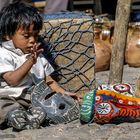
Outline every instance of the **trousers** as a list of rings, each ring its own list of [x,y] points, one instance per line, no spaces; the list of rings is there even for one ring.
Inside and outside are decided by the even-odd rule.
[[[68,0],[46,0],[46,5],[44,9],[44,13],[52,13],[56,12],[65,11],[67,10]]]

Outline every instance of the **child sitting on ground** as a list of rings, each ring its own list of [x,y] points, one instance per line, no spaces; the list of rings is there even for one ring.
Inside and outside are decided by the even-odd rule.
[[[43,109],[38,107],[30,108],[31,105],[30,100],[30,90],[32,86],[38,83],[43,80],[46,80],[46,82],[52,90],[64,94],[68,94],[73,97],[78,99],[75,93],[71,93],[66,91],[61,87],[57,83],[50,75],[54,70],[53,68],[45,58],[42,54],[43,50],[40,43],[38,42],[38,38],[39,32],[42,28],[43,24],[43,21],[36,8],[26,3],[17,2],[7,6],[7,7],[3,8],[0,14],[0,37],[1,41],[0,54],[0,74],[1,78],[0,99],[0,125],[5,121],[7,121],[8,126],[11,126],[16,129],[19,130],[35,128],[39,128],[40,124],[42,123],[46,116],[46,115]]]

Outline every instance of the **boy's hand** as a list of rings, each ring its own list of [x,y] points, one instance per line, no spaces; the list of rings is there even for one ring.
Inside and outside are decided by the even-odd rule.
[[[65,90],[64,95],[66,95],[70,96],[76,100],[80,103],[81,103],[81,101],[82,97],[79,96],[75,93],[70,92],[66,91]]]
[[[43,48],[40,48],[41,43],[35,43],[33,46],[32,50],[31,48],[31,56],[34,62],[35,63],[36,63],[38,55],[39,55],[39,53],[43,52]]]

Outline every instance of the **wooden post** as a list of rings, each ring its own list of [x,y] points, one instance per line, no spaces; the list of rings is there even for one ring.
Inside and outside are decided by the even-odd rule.
[[[116,13],[115,21],[114,36],[114,40],[112,49],[112,53],[110,66],[109,83],[112,84],[117,83],[121,83],[122,81],[123,72],[124,60],[124,56],[126,45],[128,24],[130,15],[130,12],[131,0],[118,0],[117,4]]]

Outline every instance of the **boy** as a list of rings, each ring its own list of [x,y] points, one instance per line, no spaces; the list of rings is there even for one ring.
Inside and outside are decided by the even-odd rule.
[[[42,17],[38,13],[37,9],[30,5],[21,2],[17,2],[7,6],[7,7],[3,8],[0,14],[0,33],[1,37],[0,58],[0,73],[1,79],[0,100],[0,123],[4,122],[6,119],[9,126],[11,126],[18,130],[35,128],[39,128],[40,124],[42,123],[46,116],[46,115],[42,108],[32,108],[28,109],[30,105],[30,95],[29,88],[43,80],[46,80],[46,82],[50,87],[54,91],[64,94],[68,94],[73,97],[78,99],[75,93],[67,92],[57,84],[57,82],[52,79],[50,75],[54,70],[47,60],[46,60],[42,54],[43,50],[40,46],[41,44],[37,42],[38,38],[39,31],[42,29],[43,23]]]

